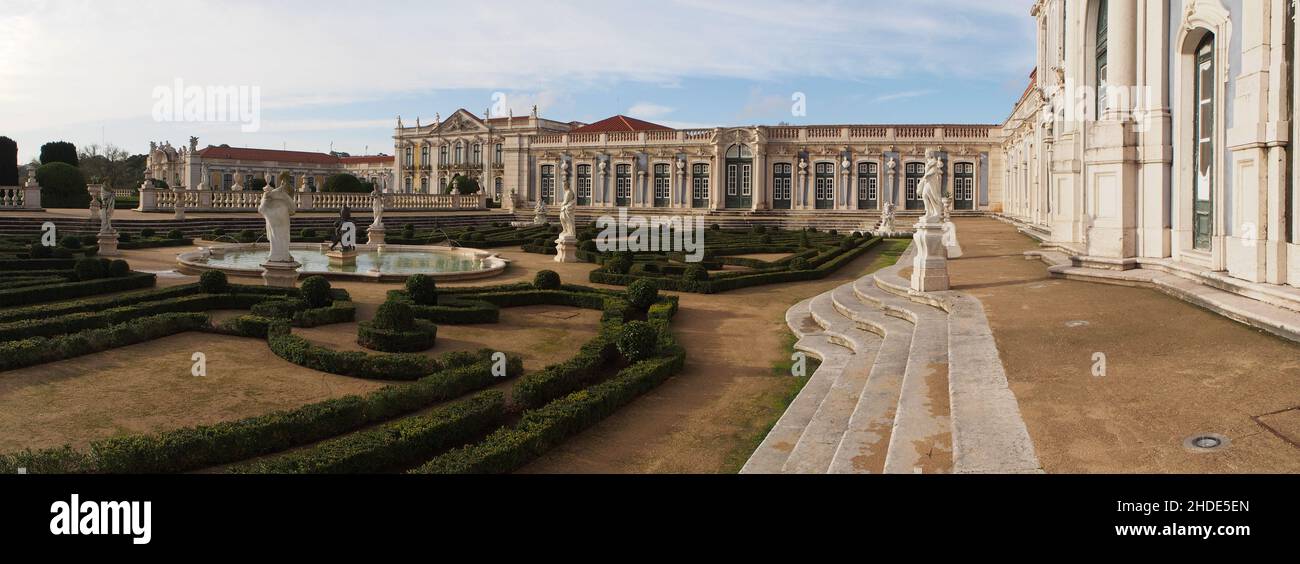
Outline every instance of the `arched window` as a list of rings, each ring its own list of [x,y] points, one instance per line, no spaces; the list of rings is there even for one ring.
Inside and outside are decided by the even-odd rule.
[[[421,177],[421,193],[429,193],[429,177],[425,176],[426,177]]]
[[[541,188],[541,198],[544,203],[553,203],[555,175],[555,169],[554,165],[542,165],[541,170],[540,186]]]
[[[752,158],[752,153],[748,146],[743,144],[739,144],[729,147],[726,158],[731,159],[748,159]]]
[[[455,156],[454,163],[458,165],[463,163],[463,159],[464,153],[463,143],[458,141],[455,145]]]
[[[412,190],[412,177],[409,176],[404,178],[404,186],[405,192],[410,193]]]
[[[472,147],[472,164],[477,165],[481,164],[481,144],[475,143]]]
[[[448,159],[448,147],[445,143],[440,146],[439,161],[439,165],[445,165],[449,164]]]
[[[1193,196],[1193,248],[1200,250],[1212,249],[1213,221],[1213,200],[1215,169],[1216,107],[1215,89],[1216,63],[1214,55],[1215,39],[1213,34],[1207,34],[1195,51],[1196,60],[1193,128],[1192,148],[1195,174]]]
[[[1101,0],[1098,5],[1096,32],[1095,63],[1096,118],[1100,120],[1108,104],[1107,81],[1108,59],[1108,0]]]

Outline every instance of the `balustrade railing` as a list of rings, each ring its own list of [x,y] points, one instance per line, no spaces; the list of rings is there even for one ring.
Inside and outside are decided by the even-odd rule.
[[[948,126],[935,125],[881,126],[860,125],[856,126],[778,126],[765,128],[767,139],[774,142],[795,142],[888,141],[901,140],[912,141],[979,140],[988,139],[995,136],[990,132],[998,126],[978,125]],[[695,144],[712,141],[715,129],[688,129],[655,131],[534,135],[530,139],[530,146],[563,148],[572,146],[591,147],[602,147],[608,145],[636,146],[645,145]]]
[[[256,211],[262,196],[261,191],[250,191],[144,190],[141,195],[139,211],[167,211],[175,209],[178,197],[186,210],[196,212],[243,212]],[[482,194],[428,194],[384,193],[384,211],[486,210],[486,196]],[[299,192],[294,194],[299,211],[337,211],[345,205],[351,209],[368,210],[373,206],[371,193],[323,193]]]

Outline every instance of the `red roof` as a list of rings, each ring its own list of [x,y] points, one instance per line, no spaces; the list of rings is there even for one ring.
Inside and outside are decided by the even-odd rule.
[[[338,157],[325,153],[247,148],[209,146],[197,152],[201,157],[205,158],[262,161],[269,161],[320,164],[337,164],[339,161]]]
[[[617,115],[600,121],[571,130],[570,133],[598,133],[673,130],[672,128],[622,115]]]
[[[346,164],[391,164],[395,162],[395,156],[379,155],[373,156],[355,156],[339,157],[339,162]]]

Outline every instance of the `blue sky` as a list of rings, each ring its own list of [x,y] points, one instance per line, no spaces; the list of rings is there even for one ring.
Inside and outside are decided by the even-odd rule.
[[[707,1],[444,2],[380,0],[369,3],[294,0],[277,2],[172,0],[160,11],[157,2],[7,0],[0,26],[0,132],[19,141],[21,161],[30,160],[46,140],[112,144],[141,153],[151,140],[169,140],[177,146],[196,134],[201,143],[324,151],[392,152],[391,129],[400,114],[408,124],[463,107],[480,115],[502,96],[515,115],[525,115],[534,103],[548,119],[590,121],[621,113],[676,127],[790,123],[1001,123],[1024,88],[1035,56],[1031,0]],[[185,85],[257,87],[260,92],[260,129],[246,133],[235,123],[155,121],[155,93],[180,79]],[[803,94],[807,115],[792,115],[792,96]]]

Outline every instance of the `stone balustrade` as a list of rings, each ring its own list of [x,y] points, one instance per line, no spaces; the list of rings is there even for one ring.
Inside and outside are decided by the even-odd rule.
[[[914,126],[787,126],[763,127],[769,142],[827,142],[894,141],[939,143],[954,141],[977,141],[995,138],[1001,127],[994,125],[918,125]],[[597,147],[616,146],[649,146],[710,143],[715,133],[715,129],[689,129],[683,130],[596,133],[543,134],[529,137],[530,147],[565,148],[572,146]]]
[[[0,186],[0,210],[41,210],[41,200],[39,186]]]
[[[178,191],[159,189],[141,191],[139,211],[174,211],[179,198],[187,212],[255,212],[263,196],[261,191],[183,190]],[[383,193],[385,211],[483,210],[487,208],[486,194],[459,195],[451,194]],[[327,193],[297,192],[295,196],[299,211],[336,211],[345,206],[357,210],[368,210],[372,208],[371,193]]]

